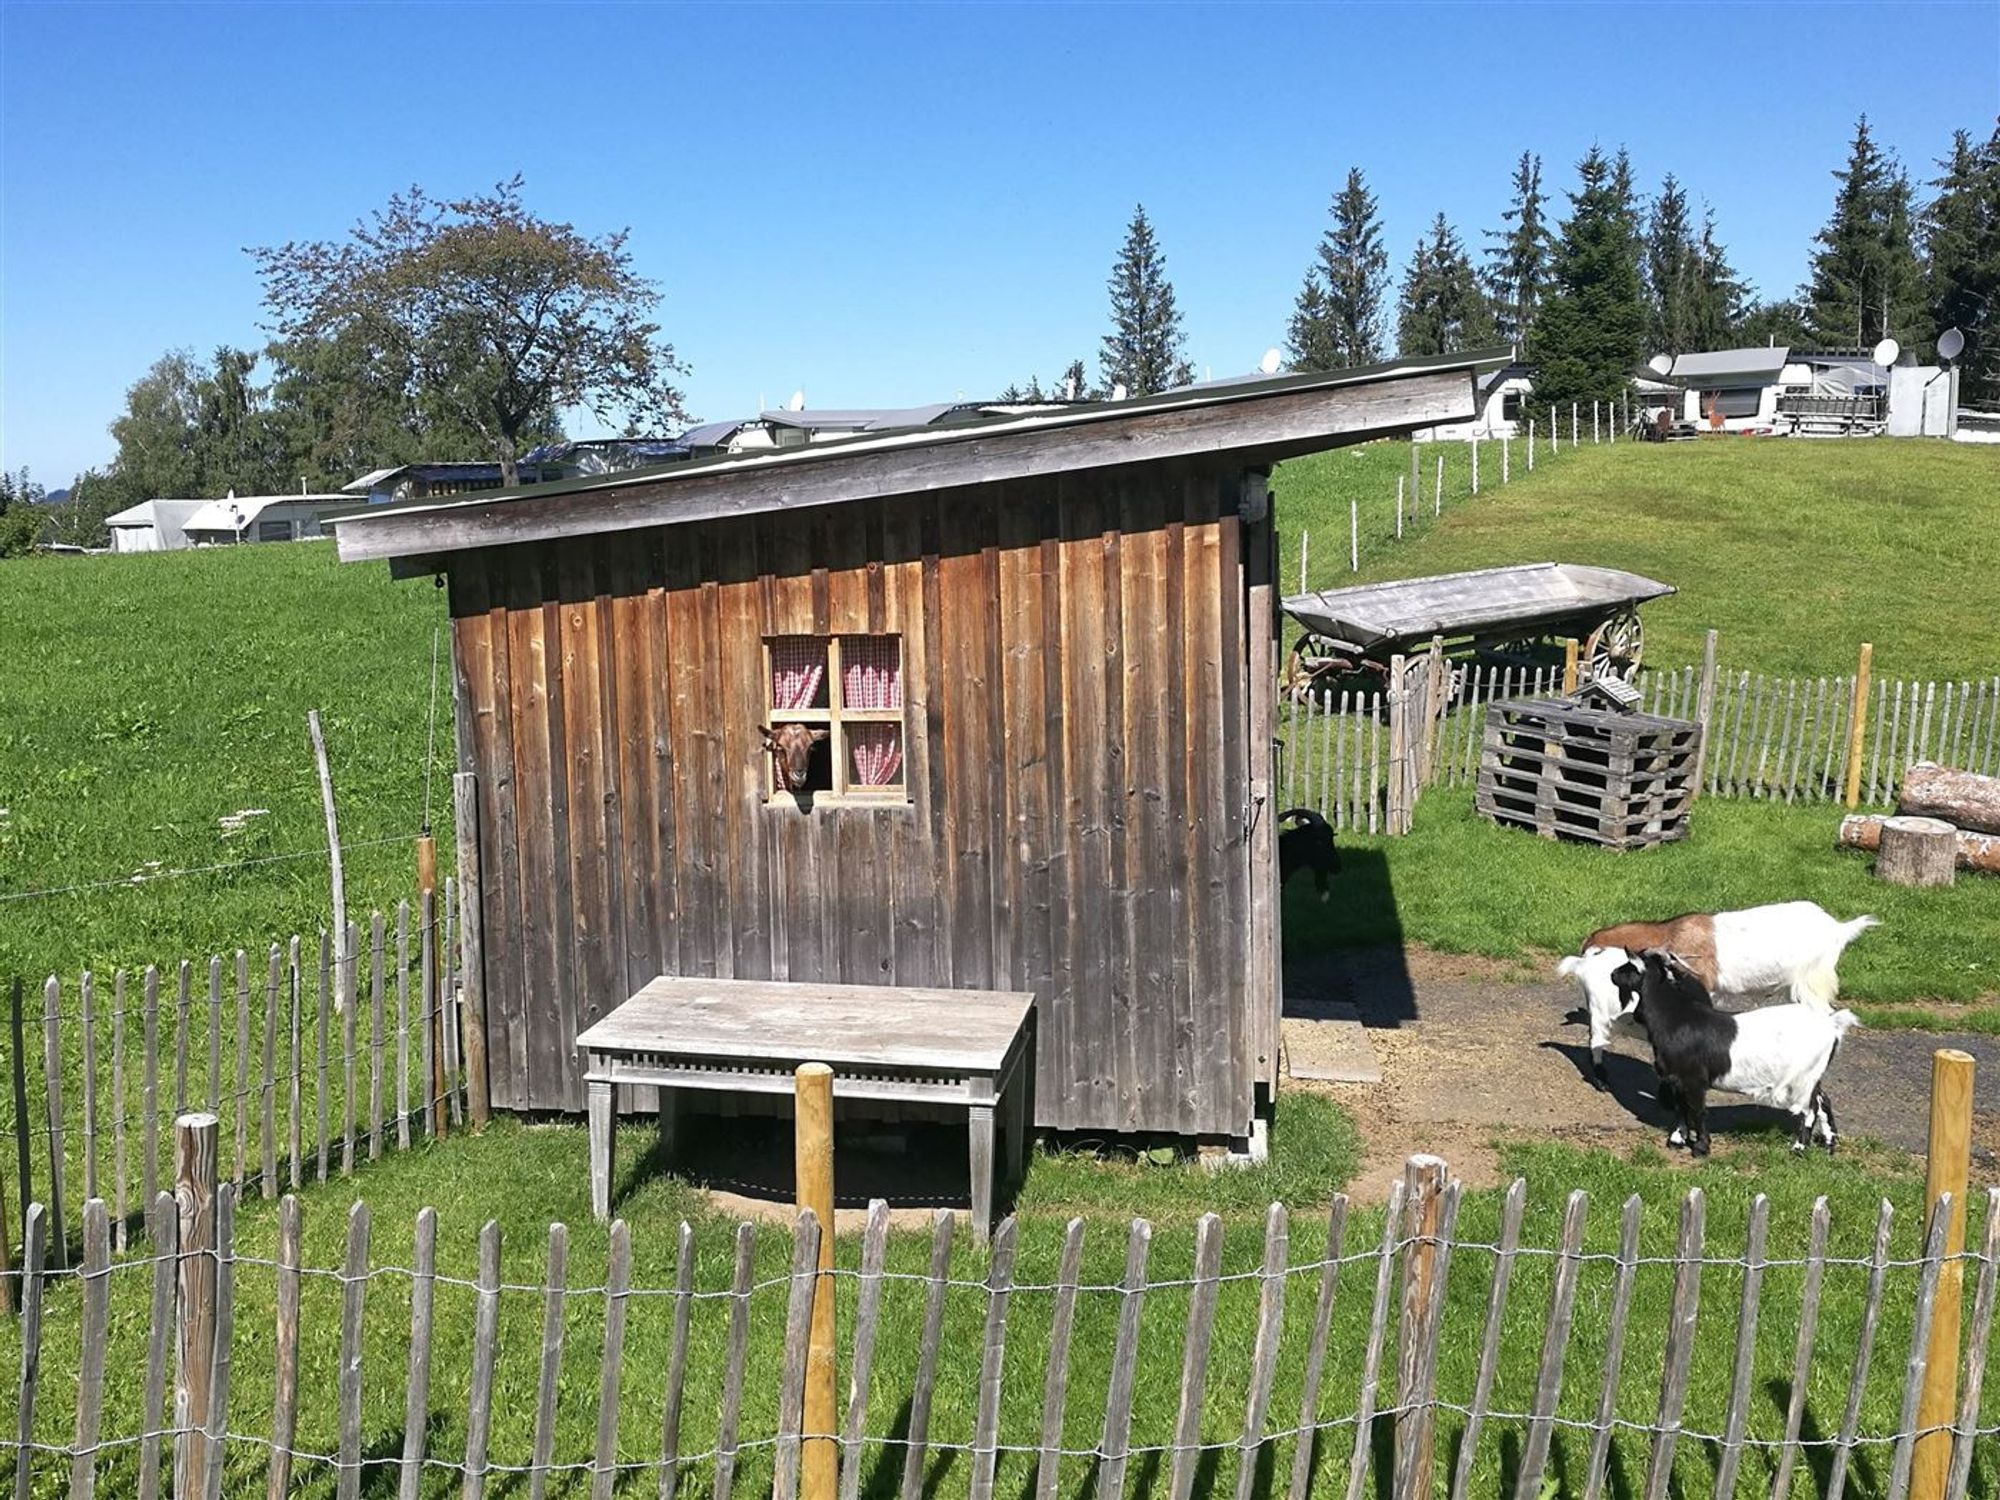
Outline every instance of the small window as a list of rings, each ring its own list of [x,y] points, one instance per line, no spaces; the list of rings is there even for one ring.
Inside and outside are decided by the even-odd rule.
[[[1501,416],[1503,421],[1516,422],[1521,421],[1523,394],[1517,390],[1503,393],[1502,399]]]
[[[1708,392],[1704,401],[1704,412],[1712,408],[1725,418],[1755,417],[1761,414],[1763,387],[1723,388]]]
[[[257,540],[261,542],[288,541],[293,539],[292,523],[284,520],[259,520],[258,525],[258,533]]]
[[[769,796],[775,801],[825,793],[841,799],[905,800],[905,729],[900,637],[892,635],[776,636],[766,640],[767,726],[773,738],[767,751]],[[785,771],[804,759],[804,785],[794,787]]]

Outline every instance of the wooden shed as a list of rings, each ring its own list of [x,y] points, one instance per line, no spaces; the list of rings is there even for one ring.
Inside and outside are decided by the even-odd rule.
[[[584,1099],[577,1033],[658,974],[1032,991],[1036,995],[1035,1120],[1041,1127],[1245,1139],[1276,1080],[1280,995],[1272,791],[1278,610],[1267,472],[1276,459],[1472,416],[1479,358],[1456,356],[1361,369],[1225,383],[1133,399],[371,510],[337,521],[339,555],[449,584],[460,768],[477,775],[478,966],[467,979],[488,1043],[492,1103],[515,1110],[579,1110]],[[821,736],[807,794],[780,792],[761,730],[792,721]]]

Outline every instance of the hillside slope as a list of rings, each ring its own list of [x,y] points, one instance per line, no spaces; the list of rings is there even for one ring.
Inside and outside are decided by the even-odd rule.
[[[1422,504],[1410,506],[1405,540],[1394,540],[1396,478],[1409,475],[1410,445],[1391,441],[1287,462],[1272,478],[1283,541],[1282,581],[1297,587],[1300,531],[1310,531],[1309,574],[1313,588],[1549,559],[1627,568],[1677,585],[1679,595],[1646,607],[1647,660],[1665,668],[1699,659],[1703,631],[1719,629],[1725,662],[1777,674],[1851,672],[1859,642],[1873,640],[1877,673],[1930,678],[1979,676],[2000,671],[2000,542],[2000,448],[1911,440],[1833,442],[1715,439],[1692,443],[1589,445],[1552,455],[1540,444],[1535,473],[1526,473],[1524,443],[1512,444],[1512,483],[1501,488],[1499,445],[1481,444],[1481,494],[1471,497],[1465,444],[1420,445]],[[1349,501],[1358,502],[1362,529],[1359,574],[1348,568]],[[1443,516],[1431,518],[1438,456],[1446,459]]]

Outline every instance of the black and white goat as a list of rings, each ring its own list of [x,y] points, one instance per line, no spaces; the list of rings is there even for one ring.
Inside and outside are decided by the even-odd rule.
[[[1620,1022],[1625,1005],[1611,974],[1635,954],[1650,947],[1673,953],[1713,994],[1748,1001],[1784,995],[1792,1002],[1831,1012],[1839,991],[1837,965],[1846,948],[1860,933],[1880,924],[1872,915],[1841,921],[1813,902],[1800,900],[1726,912],[1686,914],[1664,922],[1626,922],[1599,929],[1584,940],[1579,953],[1560,960],[1557,974],[1578,980],[1589,1025],[1594,1084],[1606,1088],[1603,1050],[1614,1031],[1630,1031],[1630,1022]]]
[[[1838,1133],[1824,1079],[1844,1035],[1859,1022],[1852,1012],[1793,1002],[1735,1014],[1719,1011],[1699,977],[1673,955],[1651,948],[1622,963],[1611,976],[1625,1000],[1625,1012],[1644,1028],[1652,1046],[1662,1102],[1676,1111],[1678,1121],[1667,1144],[1686,1145],[1697,1158],[1710,1154],[1705,1095],[1713,1088],[1744,1095],[1756,1102],[1788,1111],[1798,1122],[1793,1152],[1803,1152],[1817,1133],[1832,1154]]]

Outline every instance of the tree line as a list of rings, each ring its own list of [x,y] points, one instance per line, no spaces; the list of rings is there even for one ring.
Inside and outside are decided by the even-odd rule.
[[[660,434],[688,416],[675,382],[686,370],[657,324],[659,289],[635,272],[624,232],[593,237],[529,211],[519,176],[471,198],[436,199],[413,187],[339,238],[254,249],[271,339],[263,348],[166,353],[131,386],[110,429],[118,450],[108,467],[79,475],[60,504],[50,504],[24,469],[0,482],[0,556],[47,539],[102,546],[105,515],[150,498],[333,490],[371,468],[442,458],[492,460],[510,483],[525,452],[561,435],[560,413],[580,408],[633,434]],[[1964,333],[1962,398],[2000,404],[2000,125],[1983,141],[1960,129],[1924,190],[1861,118],[1802,284],[1792,296],[1760,301],[1731,265],[1713,213],[1671,172],[1651,196],[1639,191],[1627,152],[1589,148],[1560,204],[1544,186],[1542,157],[1524,151],[1512,172],[1510,202],[1476,253],[1442,210],[1417,239],[1399,275],[1392,273],[1378,202],[1358,166],[1335,193],[1286,325],[1285,352],[1292,370],[1321,370],[1512,343],[1538,371],[1531,411],[1617,397],[1642,358],[1742,343],[1865,349],[1887,335],[1923,352],[1950,326]],[[1051,381],[1009,385],[1004,402],[1152,394],[1193,380],[1179,309],[1158,235],[1142,204],[1134,211],[1108,280],[1110,326],[1097,349],[1095,382],[1079,356]]]
[[[1962,399],[2000,403],[2000,125],[1983,142],[1961,129],[1923,195],[1908,170],[1876,142],[1864,115],[1855,129],[1828,219],[1813,241],[1807,280],[1791,296],[1761,301],[1730,264],[1712,207],[1696,205],[1687,185],[1670,172],[1650,197],[1639,191],[1627,152],[1591,147],[1577,164],[1565,216],[1544,186],[1542,158],[1524,151],[1515,167],[1501,224],[1484,232],[1479,261],[1443,211],[1419,237],[1399,276],[1392,273],[1377,199],[1357,166],[1335,194],[1288,321],[1285,352],[1291,370],[1323,370],[1511,343],[1538,372],[1530,412],[1617,397],[1644,357],[1766,342],[1829,349],[1867,349],[1887,336],[1925,352],[1947,327],[1963,331]],[[1153,392],[1187,380],[1183,335],[1156,234],[1142,207],[1135,212],[1109,282],[1112,332],[1104,341],[1096,394]]]

